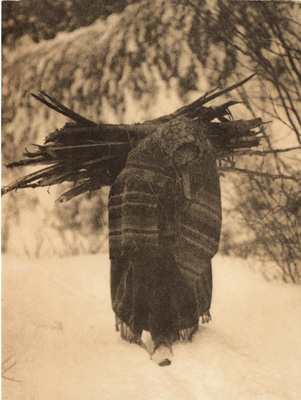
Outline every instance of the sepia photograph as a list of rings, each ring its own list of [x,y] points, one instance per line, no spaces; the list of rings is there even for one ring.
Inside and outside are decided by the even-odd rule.
[[[1,0],[2,63],[1,176],[1,379],[2,400],[301,400],[301,186],[301,1],[265,0]]]

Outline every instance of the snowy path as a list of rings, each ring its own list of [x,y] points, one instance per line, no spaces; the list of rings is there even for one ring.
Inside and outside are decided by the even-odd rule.
[[[198,332],[192,344],[175,344],[173,363],[170,367],[161,368],[154,364],[143,349],[121,341],[114,332],[113,314],[110,307],[109,286],[109,262],[106,255],[99,255],[64,259],[40,260],[23,260],[6,256],[2,260],[2,315],[3,369],[8,368],[4,375],[7,379],[2,380],[3,400],[113,400],[117,399],[144,400],[238,400],[301,400],[301,293],[300,288],[279,283],[268,283],[251,271],[239,260],[219,256],[214,259],[214,294],[212,310],[213,321]]]

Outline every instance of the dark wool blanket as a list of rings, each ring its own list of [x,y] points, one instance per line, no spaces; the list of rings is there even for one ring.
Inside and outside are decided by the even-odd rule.
[[[179,119],[167,124],[142,142],[130,153],[125,167],[112,186],[109,198],[109,244],[111,263],[111,287],[113,308],[117,315],[135,331],[138,327],[151,330],[150,324],[153,304],[160,298],[159,290],[169,294],[162,299],[164,311],[167,307],[171,316],[168,323],[174,325],[175,329],[183,329],[193,325],[202,314],[209,311],[212,287],[211,278],[211,260],[218,250],[221,222],[220,187],[214,152],[209,141],[199,131],[199,126],[193,121],[186,119]],[[182,164],[175,163],[174,156],[178,149],[184,149],[187,144],[192,145],[197,149],[197,157],[186,162],[184,151]],[[183,305],[186,301],[190,306],[188,311]],[[155,298],[149,292],[156,293]],[[143,310],[139,317],[139,308]]]

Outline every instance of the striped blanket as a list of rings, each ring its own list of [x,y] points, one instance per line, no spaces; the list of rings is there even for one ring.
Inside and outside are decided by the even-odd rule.
[[[211,145],[199,131],[197,124],[190,120],[182,119],[167,124],[142,142],[130,153],[125,167],[112,186],[109,198],[109,247],[111,262],[111,285],[112,305],[117,317],[127,324],[133,332],[140,333],[142,329],[151,331],[152,335],[156,332],[164,336],[171,330],[176,331],[197,327],[199,317],[208,316],[212,292],[212,281],[211,260],[218,249],[221,224],[221,212],[219,179],[214,155]],[[198,157],[181,168],[174,164],[173,155],[176,150],[188,142],[198,148]],[[189,188],[189,197],[185,195],[184,186]]]
[[[130,153],[126,166],[112,186],[109,201],[109,232],[110,254],[111,258],[130,253],[146,252],[150,255],[172,252],[179,267],[186,275],[197,278],[218,250],[221,222],[221,208],[219,178],[213,151],[209,142],[200,134],[192,121],[179,120],[175,128],[172,123],[144,141],[143,145],[139,146]],[[172,141],[174,149],[184,143],[202,144],[202,157],[190,164],[190,182],[192,189],[192,198],[187,200],[184,196],[180,178],[173,165],[169,162],[167,152],[162,151],[162,137],[166,149],[168,141]],[[171,139],[172,135],[177,135],[177,140]]]

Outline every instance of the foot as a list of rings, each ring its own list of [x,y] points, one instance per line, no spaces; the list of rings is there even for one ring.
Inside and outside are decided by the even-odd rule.
[[[159,366],[167,366],[171,364],[171,359],[173,356],[171,351],[171,347],[161,344],[155,350],[151,357],[152,360],[156,362]]]

